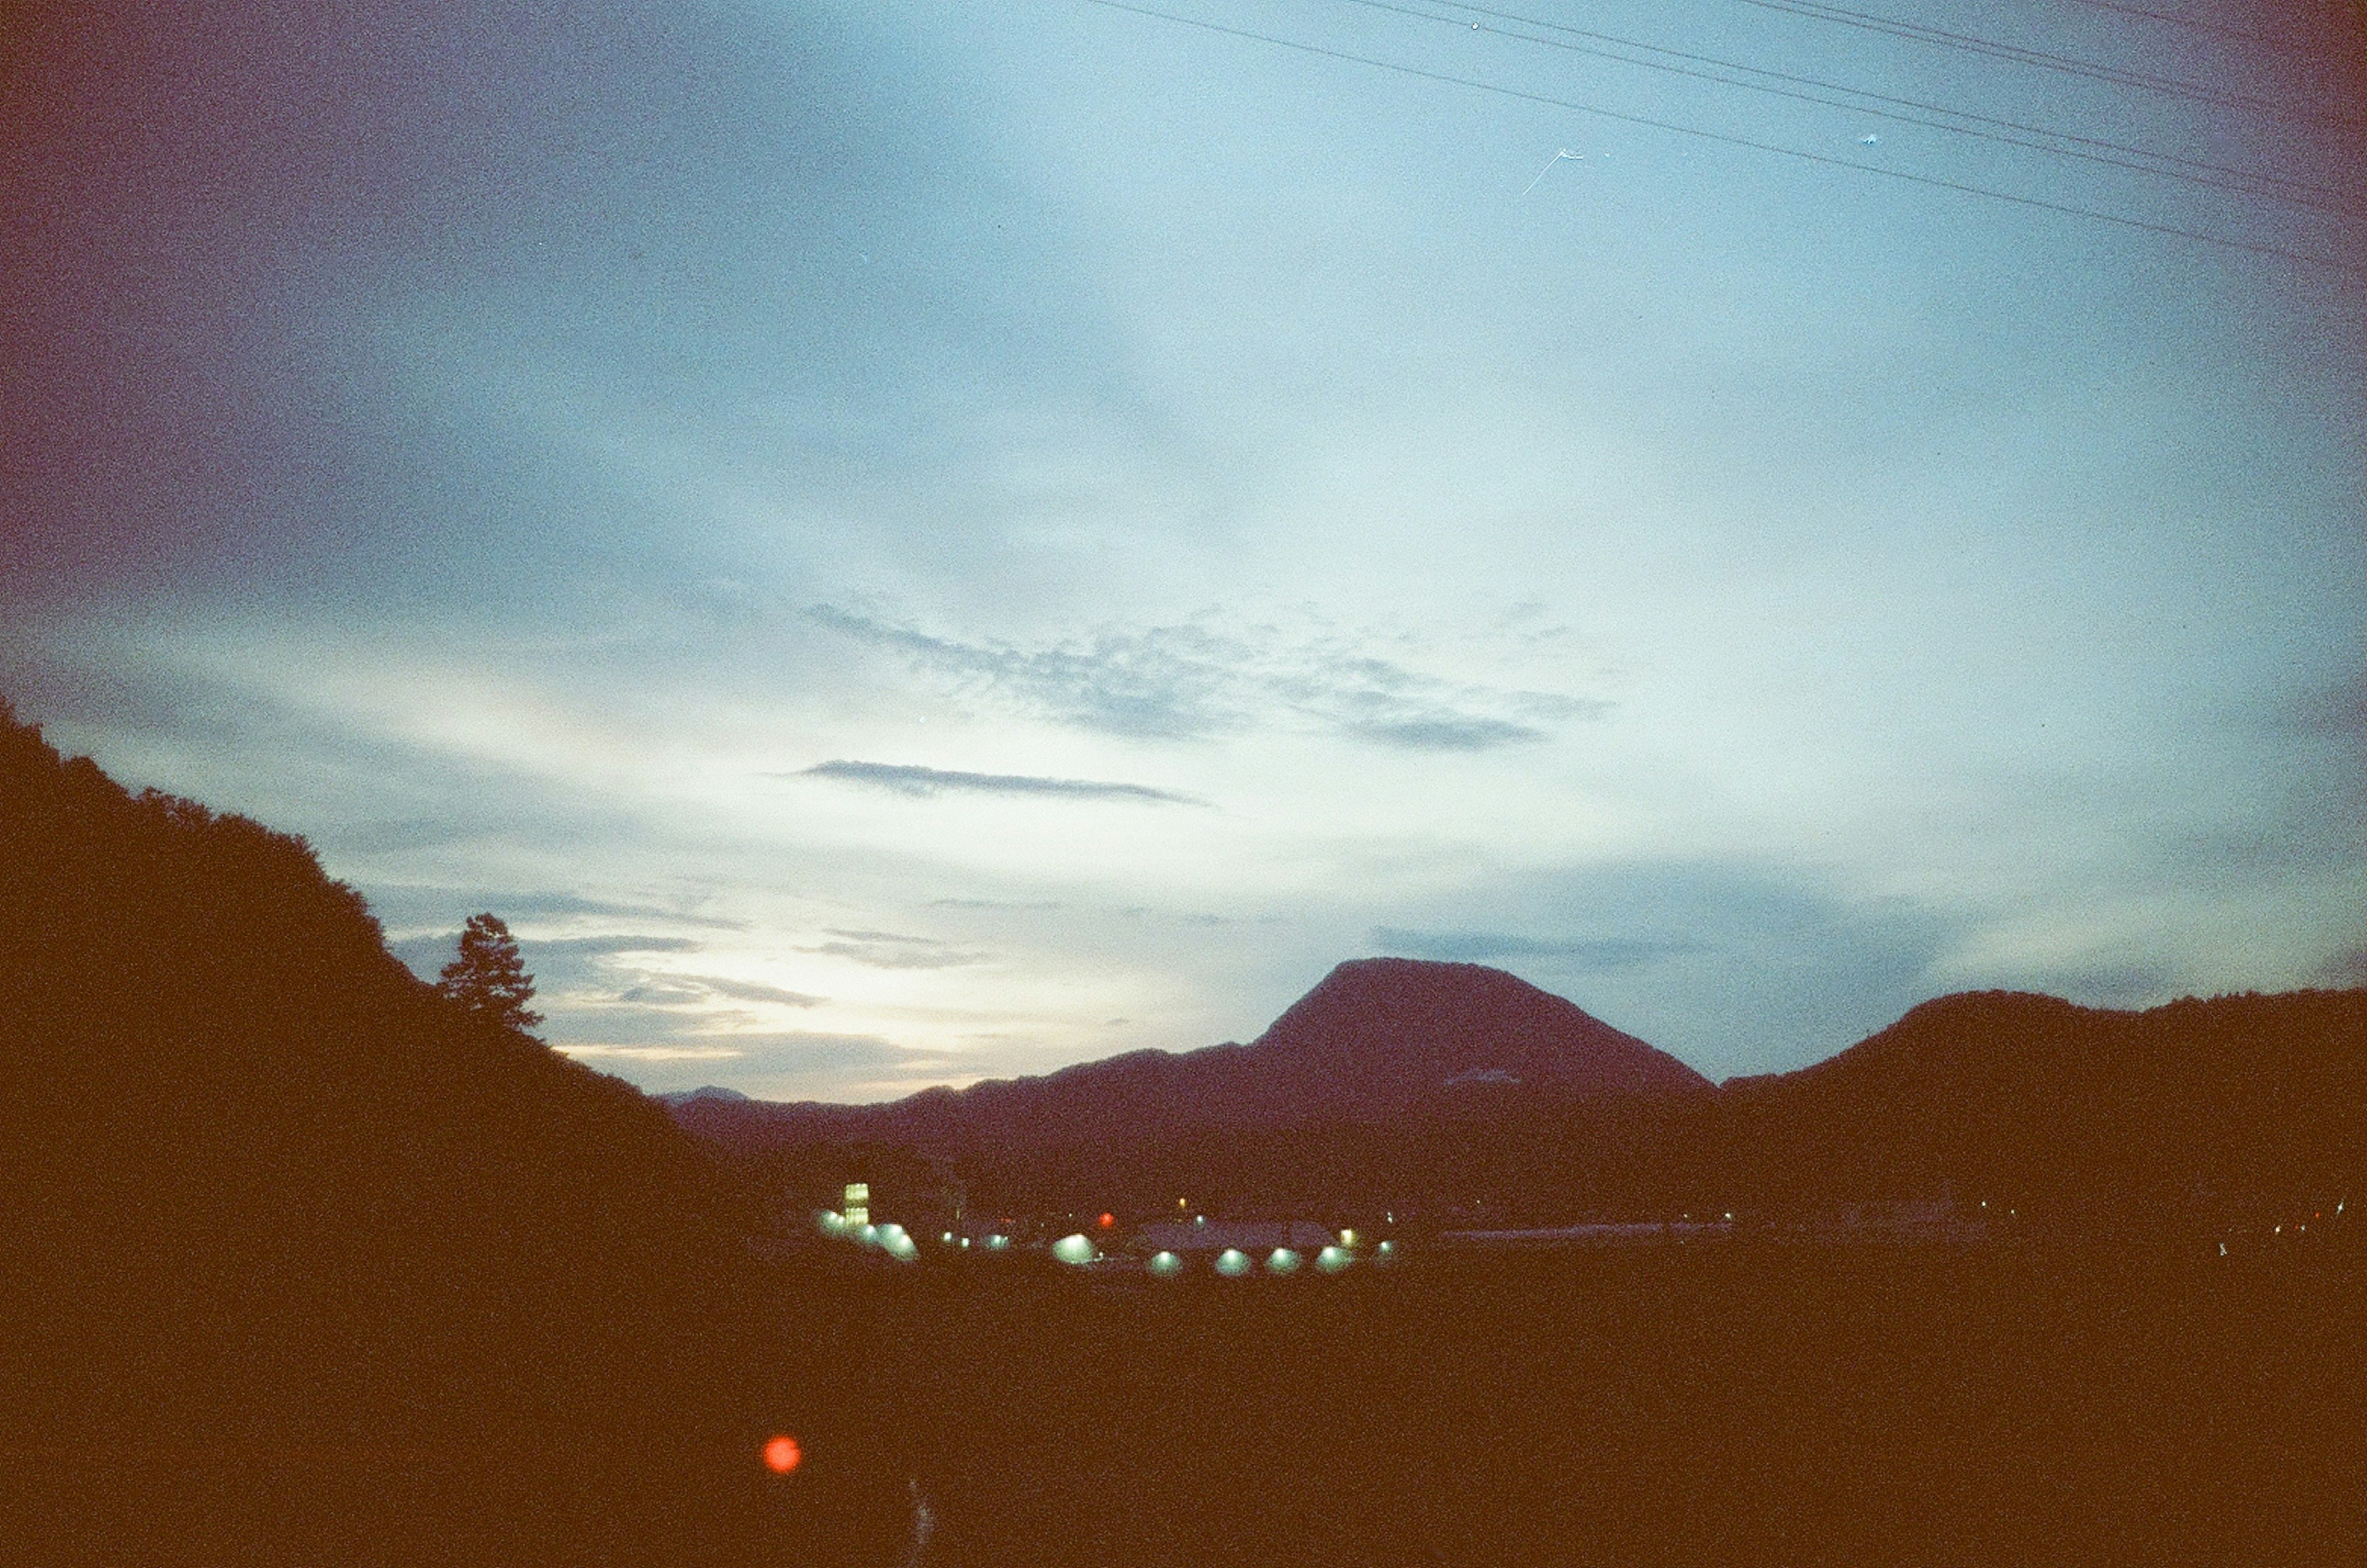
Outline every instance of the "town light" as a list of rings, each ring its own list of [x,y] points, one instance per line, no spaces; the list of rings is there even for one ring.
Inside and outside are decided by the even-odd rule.
[[[1227,1247],[1220,1252],[1214,1263],[1215,1269],[1219,1275],[1229,1278],[1239,1277],[1248,1272],[1251,1267],[1250,1258],[1238,1248]]]

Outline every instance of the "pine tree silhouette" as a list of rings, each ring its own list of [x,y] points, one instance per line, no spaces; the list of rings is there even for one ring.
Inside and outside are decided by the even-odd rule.
[[[523,966],[518,945],[503,920],[489,912],[470,916],[459,941],[459,956],[442,969],[436,989],[477,1019],[526,1034],[543,1021],[543,1015],[527,1008],[534,993],[533,978]]]

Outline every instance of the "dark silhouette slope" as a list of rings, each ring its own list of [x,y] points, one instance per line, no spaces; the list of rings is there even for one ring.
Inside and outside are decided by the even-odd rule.
[[[390,956],[360,897],[324,876],[302,841],[168,795],[130,795],[85,759],[65,760],[0,708],[0,1505],[17,1485],[82,1472],[94,1497],[142,1496],[126,1519],[170,1518],[179,1460],[104,1458],[123,1449],[278,1457],[231,1465],[213,1490],[264,1486],[263,1517],[292,1521],[327,1505],[310,1482],[281,1496],[262,1478],[297,1455],[457,1452],[455,1509],[492,1510],[481,1548],[501,1560],[533,1560],[545,1546],[582,1562],[604,1529],[731,1528],[732,1493],[782,1391],[745,1373],[781,1356],[759,1341],[741,1210],[707,1156],[633,1089],[573,1064],[525,1035],[471,1020]],[[261,1526],[233,1546],[241,1561],[317,1554]],[[436,1530],[435,1509],[381,1502],[380,1530]],[[651,1486],[669,1496],[667,1525],[634,1498]],[[606,1464],[635,1479],[593,1484]],[[728,1452],[730,1471],[689,1472]],[[721,1488],[696,1504],[684,1488]]]

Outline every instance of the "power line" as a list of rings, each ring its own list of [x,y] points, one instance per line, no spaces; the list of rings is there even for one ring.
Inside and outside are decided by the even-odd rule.
[[[2257,109],[2279,116],[2354,126],[2361,124],[2358,118],[2334,111],[2284,105],[2242,94],[2223,93],[2203,85],[2121,68],[1828,5],[1817,0],[1738,0],[1741,4],[1997,58],[2120,85],[2131,86],[2228,107]]]
[[[2310,46],[2306,43],[2146,8],[2116,3],[2112,0],[2068,0],[2073,4],[2194,30],[2287,50],[2305,50]]]
[[[2345,216],[2361,216],[2359,209],[2342,203],[2338,193],[2284,177],[2245,171],[2092,138],[2080,137],[1919,101],[1873,93],[1850,86],[1449,0],[1433,0],[1457,12],[1597,40],[1701,64],[1847,95],[1868,103],[1845,101],[1618,53],[1552,38],[1542,38],[1481,24],[1469,24],[1472,30],[1662,72],[1975,138]],[[1344,0],[1348,4],[1441,23],[1463,30],[1462,20],[1387,0]],[[1967,126],[1868,106],[1881,103],[1976,122]],[[2182,164],[2202,174],[2134,162],[2132,158]],[[2079,150],[2090,146],[2131,155],[2125,158]],[[2062,147],[2030,136],[2081,144]]]
[[[2103,211],[1791,148],[1645,116],[1635,115],[1478,80],[1444,73],[1116,0],[1082,0],[1087,4],[1336,61],[1365,65],[1419,79],[1475,89],[1543,106],[1575,111],[1823,165],[1851,169],[1906,182],[2101,221],[2130,229],[2275,257],[2367,279],[2367,266],[2261,243],[2231,238]]]

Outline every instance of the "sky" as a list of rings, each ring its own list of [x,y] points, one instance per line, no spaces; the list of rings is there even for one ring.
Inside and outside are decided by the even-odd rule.
[[[1381,953],[1498,964],[1719,1077],[1814,1062],[1948,991],[2013,987],[2122,1008],[2239,989],[2367,984],[2367,35],[2335,4],[1733,0],[1391,0],[333,5],[264,2],[21,10],[0,107],[0,696],[113,773],[303,834],[428,976],[481,908],[520,934],[554,1046],[647,1088],[860,1101],[1114,1055],[1250,1039],[1339,961]]]

